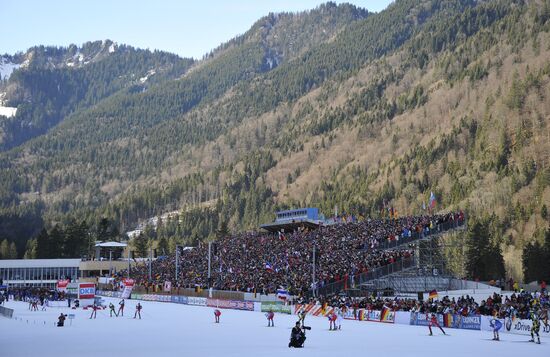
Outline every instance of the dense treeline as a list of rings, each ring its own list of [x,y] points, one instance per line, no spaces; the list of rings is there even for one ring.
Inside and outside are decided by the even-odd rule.
[[[550,280],[550,227],[545,231],[544,240],[542,244],[537,240],[528,244],[524,247],[522,256],[524,273],[524,280],[527,282],[535,281],[540,282],[544,281],[549,282]]]
[[[110,41],[86,43],[80,50],[74,46],[67,48],[45,47],[37,47],[29,50],[29,65],[23,70],[16,70],[4,86],[8,94],[7,105],[19,108],[17,114],[14,118],[2,120],[0,129],[3,134],[0,150],[9,149],[45,132],[73,112],[89,107],[120,90],[133,85],[142,85],[138,78],[145,76],[149,71],[156,70],[152,82],[162,79],[176,78],[184,74],[193,63],[192,59],[182,59],[175,55],[158,51],[152,52],[135,49],[129,46],[119,46],[110,54],[108,48],[115,45]],[[79,55],[89,59],[89,64],[74,63]]]

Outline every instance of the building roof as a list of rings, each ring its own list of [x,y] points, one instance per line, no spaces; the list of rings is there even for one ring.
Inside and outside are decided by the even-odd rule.
[[[41,267],[45,268],[56,267],[79,267],[79,263],[81,262],[81,259],[18,259],[14,260],[13,259],[9,260],[0,260],[0,269],[5,268],[37,268]]]
[[[281,231],[287,232],[291,232],[302,228],[316,229],[320,226],[320,221],[315,221],[307,219],[302,219],[297,218],[290,220],[286,220],[260,225],[260,227],[268,231],[273,233]]]
[[[100,243],[96,243],[95,246],[98,247],[105,247],[109,248],[116,247],[126,247],[127,245],[126,243],[112,242],[102,242]]]

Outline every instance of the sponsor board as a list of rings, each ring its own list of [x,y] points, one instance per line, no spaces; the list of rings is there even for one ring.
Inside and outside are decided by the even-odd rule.
[[[147,301],[166,302],[171,302],[172,296],[168,295],[167,295],[145,294],[143,295],[141,295],[141,300]]]
[[[82,300],[83,299],[94,299],[95,295],[95,284],[93,283],[79,283],[78,294],[78,298]]]
[[[211,307],[222,308],[241,310],[254,311],[254,302],[244,301],[226,300],[216,299],[212,299],[208,298],[207,301],[207,306]]]
[[[386,310],[384,314],[380,311],[361,309],[347,309],[343,313],[344,318],[353,320],[368,321],[390,323],[394,323],[395,317],[395,311]],[[323,309],[322,305],[309,304],[301,305],[299,304],[294,306],[294,314],[298,314],[303,309],[307,315],[318,316],[326,316],[334,312],[334,308],[328,306]],[[262,312],[264,308],[262,302]]]
[[[207,298],[197,297],[189,297],[187,298],[188,302],[188,305],[203,306],[207,306]]]
[[[378,321],[382,320],[380,318],[381,311],[372,310],[368,310],[367,316],[367,320],[370,321]]]
[[[454,328],[458,329],[479,330],[481,329],[481,315],[464,316],[452,314],[436,314],[438,322],[442,327]],[[429,321],[425,313],[410,313],[410,325],[421,326],[429,326]]]
[[[99,295],[106,297],[119,298],[121,298],[121,292],[117,291],[105,291],[99,290],[96,292],[98,296]]]
[[[503,325],[499,332],[522,335],[530,335],[532,324],[531,320],[515,318],[508,318],[504,319],[499,319]],[[493,329],[490,325],[490,321],[492,320],[492,316],[481,316],[481,329],[487,331],[493,331]],[[540,324],[539,335],[542,337],[550,337],[550,325],[545,325],[542,321]]]
[[[291,314],[292,310],[291,311],[291,306],[285,305],[281,303],[265,302],[261,302],[261,312],[268,312],[270,311],[280,313]]]
[[[453,315],[458,317],[457,319],[457,323],[460,329],[476,330],[480,330],[481,324],[481,316],[479,315],[467,316],[455,315]]]
[[[172,298],[171,302],[181,304],[188,304],[188,297],[186,296],[172,296]]]

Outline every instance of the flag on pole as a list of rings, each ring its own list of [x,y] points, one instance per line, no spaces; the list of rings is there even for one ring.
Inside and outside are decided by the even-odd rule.
[[[435,195],[432,190],[429,200],[429,205],[430,209],[433,209],[434,208],[436,203],[436,199]]]
[[[283,232],[279,231],[278,234],[278,236],[281,241],[285,241],[286,239],[286,237]]]
[[[436,299],[438,298],[438,294],[436,290],[435,289],[429,292],[429,299]]]
[[[273,266],[271,264],[267,263],[265,265],[265,269],[269,271],[273,271]]]
[[[290,295],[289,292],[281,287],[277,291],[277,297],[282,300],[286,301],[286,300],[290,299]]]

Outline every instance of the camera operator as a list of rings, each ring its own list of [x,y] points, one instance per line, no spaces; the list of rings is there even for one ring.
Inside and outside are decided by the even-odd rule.
[[[300,323],[300,321],[298,321],[292,330],[289,345],[289,347],[302,348],[304,343],[306,339],[305,332],[305,330],[311,330],[311,327],[303,326]]]
[[[62,327],[64,326],[64,322],[67,316],[68,315],[66,315],[62,313],[61,313],[59,317],[58,316],[58,320],[57,327]]]

